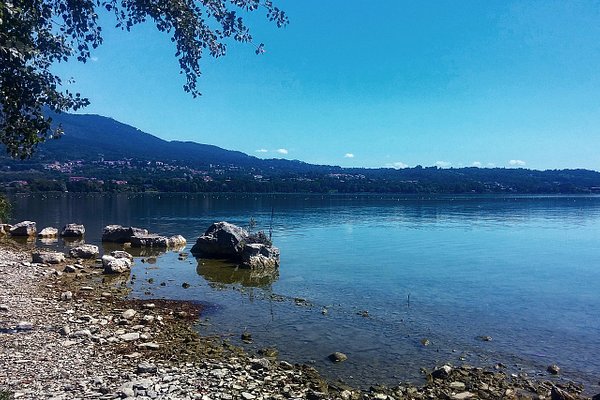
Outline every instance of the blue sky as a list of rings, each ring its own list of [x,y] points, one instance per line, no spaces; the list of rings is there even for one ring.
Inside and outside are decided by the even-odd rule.
[[[168,140],[189,140],[244,152],[259,157],[297,159],[312,163],[365,167],[432,165],[520,167],[539,169],[578,168],[600,169],[600,1],[568,1],[452,0],[444,1],[356,0],[284,0],[277,3],[290,14],[291,24],[279,30],[257,13],[248,17],[256,42],[265,42],[267,53],[257,57],[251,45],[230,44],[227,56],[216,60],[205,57],[199,87],[203,96],[195,100],[183,91],[172,42],[151,25],[137,26],[129,33],[109,28],[115,22],[104,18],[105,43],[93,53],[93,61],[84,65],[73,62],[57,65],[56,70],[64,79],[75,78],[68,88],[85,94],[93,103],[83,112],[106,115]]]

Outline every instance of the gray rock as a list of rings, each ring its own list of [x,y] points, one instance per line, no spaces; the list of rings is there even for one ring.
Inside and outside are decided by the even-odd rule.
[[[169,240],[167,237],[154,234],[148,234],[144,235],[140,235],[132,237],[130,241],[133,248],[134,247],[146,247],[165,248],[169,247]]]
[[[104,242],[122,243],[131,242],[131,239],[139,235],[148,235],[148,230],[134,227],[124,227],[120,225],[108,225],[103,229],[102,240]]]
[[[99,250],[98,246],[93,245],[89,244],[86,244],[72,248],[69,252],[70,257],[74,258],[89,259],[95,259],[99,254]]]
[[[339,352],[334,352],[328,356],[329,360],[336,363],[342,362],[347,360],[348,356],[343,353]]]
[[[66,261],[64,253],[58,252],[41,251],[32,252],[32,262],[36,263],[49,264],[58,264]]]
[[[62,229],[61,236],[63,237],[76,238],[80,238],[84,236],[85,232],[85,228],[83,225],[79,224],[75,224],[71,223],[64,226],[63,231]]]
[[[131,269],[131,261],[127,258],[116,258],[112,256],[108,255],[104,255],[102,258],[102,264],[104,269],[104,273],[109,274],[116,274],[120,273],[127,272]]]
[[[124,387],[125,388],[121,388],[120,392],[121,392],[123,398],[135,398],[135,392],[132,388]]]
[[[22,331],[28,330],[32,330],[33,329],[33,325],[31,322],[25,321],[21,321],[17,324],[16,329]]]
[[[38,237],[45,238],[52,238],[58,236],[58,229],[53,227],[45,227],[45,228],[41,230],[38,234]]]
[[[10,235],[15,236],[35,236],[37,232],[36,223],[31,221],[22,221],[12,226],[9,231]]]
[[[63,272],[68,273],[75,273],[77,270],[78,269],[74,267],[76,266],[70,265],[66,265],[63,271]]]
[[[452,371],[452,369],[449,365],[445,365],[435,370],[430,375],[434,378],[440,379],[444,379],[448,377]]]
[[[476,395],[470,392],[466,391],[454,395],[450,398],[453,400],[462,400],[469,399],[476,396]]]
[[[558,365],[554,364],[553,365],[549,365],[547,368],[547,372],[551,373],[551,374],[555,375],[559,374],[560,371],[560,367]]]
[[[121,258],[126,258],[130,260],[131,261],[133,261],[133,256],[129,253],[125,251],[121,250],[115,250],[110,253],[111,256],[118,259]]]
[[[275,247],[257,243],[244,245],[241,255],[242,261],[242,266],[252,269],[274,269],[279,266],[280,256],[279,249]]]
[[[73,295],[71,291],[66,291],[62,293],[61,292],[60,299],[63,301],[68,301],[72,299]]]
[[[187,244],[187,240],[181,235],[175,235],[170,237],[169,238],[169,247],[174,247],[176,248],[183,247]]]
[[[138,345],[139,348],[150,349],[159,349],[160,347],[160,345],[154,342],[146,342]]]
[[[137,313],[134,309],[126,309],[121,315],[121,317],[128,320],[133,318]]]
[[[133,333],[128,333],[120,335],[119,338],[120,340],[127,341],[134,341],[139,339],[140,338],[140,334],[137,332],[131,332]]]
[[[59,334],[63,336],[69,336],[71,332],[70,326],[66,325],[59,330]]]
[[[249,235],[247,231],[240,227],[223,221],[211,225],[204,234],[198,238],[191,250],[192,254],[210,258],[217,258],[221,257],[228,258],[240,258],[245,242]]]
[[[157,366],[151,363],[147,362],[143,362],[139,363],[137,367],[137,373],[156,373],[158,369],[157,370]]]

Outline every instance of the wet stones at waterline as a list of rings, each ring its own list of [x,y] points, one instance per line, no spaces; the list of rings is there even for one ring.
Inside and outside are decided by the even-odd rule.
[[[21,236],[30,237],[35,236],[37,232],[36,223],[31,221],[22,221],[12,226],[9,230],[10,236]]]
[[[85,229],[84,225],[71,223],[64,226],[63,231],[62,229],[61,235],[62,237],[71,238],[81,238],[83,237],[85,233]]]
[[[102,258],[102,265],[104,269],[104,274],[118,274],[130,271],[132,265],[132,261],[127,257],[117,258],[113,256],[109,255],[104,255]]]
[[[90,259],[95,259],[99,254],[99,250],[98,246],[93,245],[89,244],[86,244],[72,248],[69,252],[69,256],[73,258]]]
[[[43,238],[54,238],[58,236],[58,229],[53,227],[46,227],[38,233],[38,237]]]
[[[32,253],[32,263],[49,264],[59,264],[65,262],[66,258],[64,253],[60,252],[42,251],[37,251]]]

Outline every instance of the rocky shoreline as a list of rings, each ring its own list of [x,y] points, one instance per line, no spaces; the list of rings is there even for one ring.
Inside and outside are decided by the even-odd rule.
[[[200,337],[193,328],[202,307],[193,303],[158,300],[128,300],[126,287],[103,275],[95,260],[79,260],[73,273],[64,273],[64,263],[50,265],[32,262],[32,252],[6,241],[0,245],[0,399],[203,399],[244,400],[263,399],[476,399],[524,398],[537,399],[581,399],[583,388],[575,384],[535,380],[525,376],[507,374],[500,365],[487,369],[464,366],[459,367],[441,366],[428,374],[428,383],[423,386],[372,387],[366,391],[357,390],[335,382],[326,382],[313,367],[290,364],[275,357],[251,356],[219,337]]]

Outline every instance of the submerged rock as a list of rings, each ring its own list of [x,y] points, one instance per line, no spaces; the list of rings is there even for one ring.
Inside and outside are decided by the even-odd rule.
[[[554,364],[553,365],[549,365],[547,368],[547,372],[551,373],[551,374],[555,375],[559,374],[560,371],[560,367],[558,365]]]
[[[71,223],[71,224],[66,224],[62,231],[61,234],[62,237],[76,238],[80,238],[84,236],[85,232],[85,228],[84,225]]]
[[[36,223],[31,221],[23,221],[16,224],[11,227],[9,231],[10,235],[15,236],[35,236],[37,232]]]
[[[89,244],[85,244],[80,246],[73,248],[69,251],[69,256],[73,258],[94,259],[99,255],[99,250],[98,246],[93,245]]]
[[[336,363],[342,362],[347,360],[347,358],[348,358],[346,354],[339,352],[334,352],[328,356],[329,360]]]

